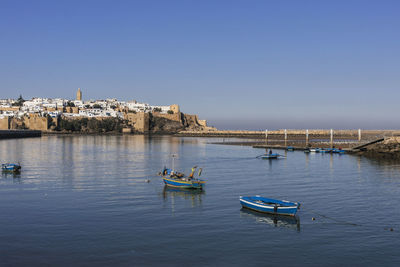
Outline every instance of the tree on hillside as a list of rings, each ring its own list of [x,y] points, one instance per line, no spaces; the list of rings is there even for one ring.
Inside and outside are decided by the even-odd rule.
[[[20,95],[16,102],[12,104],[14,105],[12,106],[22,106],[25,101],[22,96],[22,94],[20,94]]]

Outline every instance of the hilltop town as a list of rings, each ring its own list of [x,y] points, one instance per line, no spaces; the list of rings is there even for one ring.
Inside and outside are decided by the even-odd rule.
[[[179,105],[175,104],[164,106],[155,106],[135,101],[120,101],[116,99],[96,100],[82,101],[82,90],[79,88],[76,94],[76,99],[72,100],[57,98],[33,98],[30,100],[24,100],[21,95],[18,99],[0,99],[0,130],[21,129],[39,130],[50,133],[65,132],[93,133],[104,132],[143,133],[176,133],[183,130],[193,130],[198,131],[213,130],[213,127],[208,127],[206,120],[200,120],[197,115],[190,115],[181,112]]]

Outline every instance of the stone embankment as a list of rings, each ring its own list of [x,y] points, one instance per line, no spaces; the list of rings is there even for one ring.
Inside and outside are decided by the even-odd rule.
[[[370,157],[384,158],[391,159],[400,159],[400,137],[398,136],[392,136],[394,137],[389,137],[385,138],[380,142],[374,143],[370,145],[363,147],[357,152],[358,154]]]

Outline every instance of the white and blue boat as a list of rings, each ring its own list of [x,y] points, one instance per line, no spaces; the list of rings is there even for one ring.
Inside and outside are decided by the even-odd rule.
[[[21,166],[20,164],[10,163],[5,163],[7,164],[2,164],[1,167],[2,171],[7,172],[19,172],[21,170]]]
[[[266,213],[280,215],[295,216],[297,211],[300,207],[300,203],[295,202],[291,202],[284,200],[279,200],[261,197],[262,196],[249,196],[241,197],[240,198],[240,202],[243,208],[247,208],[253,210],[263,213]]]

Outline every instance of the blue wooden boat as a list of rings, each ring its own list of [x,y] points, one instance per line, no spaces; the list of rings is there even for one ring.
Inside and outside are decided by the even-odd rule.
[[[171,169],[164,168],[163,172],[162,172],[164,184],[171,187],[173,187],[185,189],[202,189],[204,184],[205,184],[205,181],[200,179],[196,178],[193,177],[195,168],[192,169],[192,173],[188,176],[186,176],[182,173],[176,172]],[[201,174],[201,169],[199,172],[199,177]]]
[[[294,147],[292,146],[287,146],[286,150],[289,151],[294,151]]]
[[[342,154],[346,152],[346,151],[341,149],[333,148],[331,151],[331,153],[337,153]]]
[[[2,164],[1,167],[2,171],[9,172],[19,172],[21,169],[21,165],[19,164],[9,163],[5,163],[7,164]]]
[[[253,210],[264,213],[267,213],[281,215],[295,216],[296,213],[300,206],[300,203],[295,202],[291,202],[284,200],[279,200],[266,198],[258,196],[254,196],[244,197],[240,196],[240,202],[243,208],[247,208]]]

